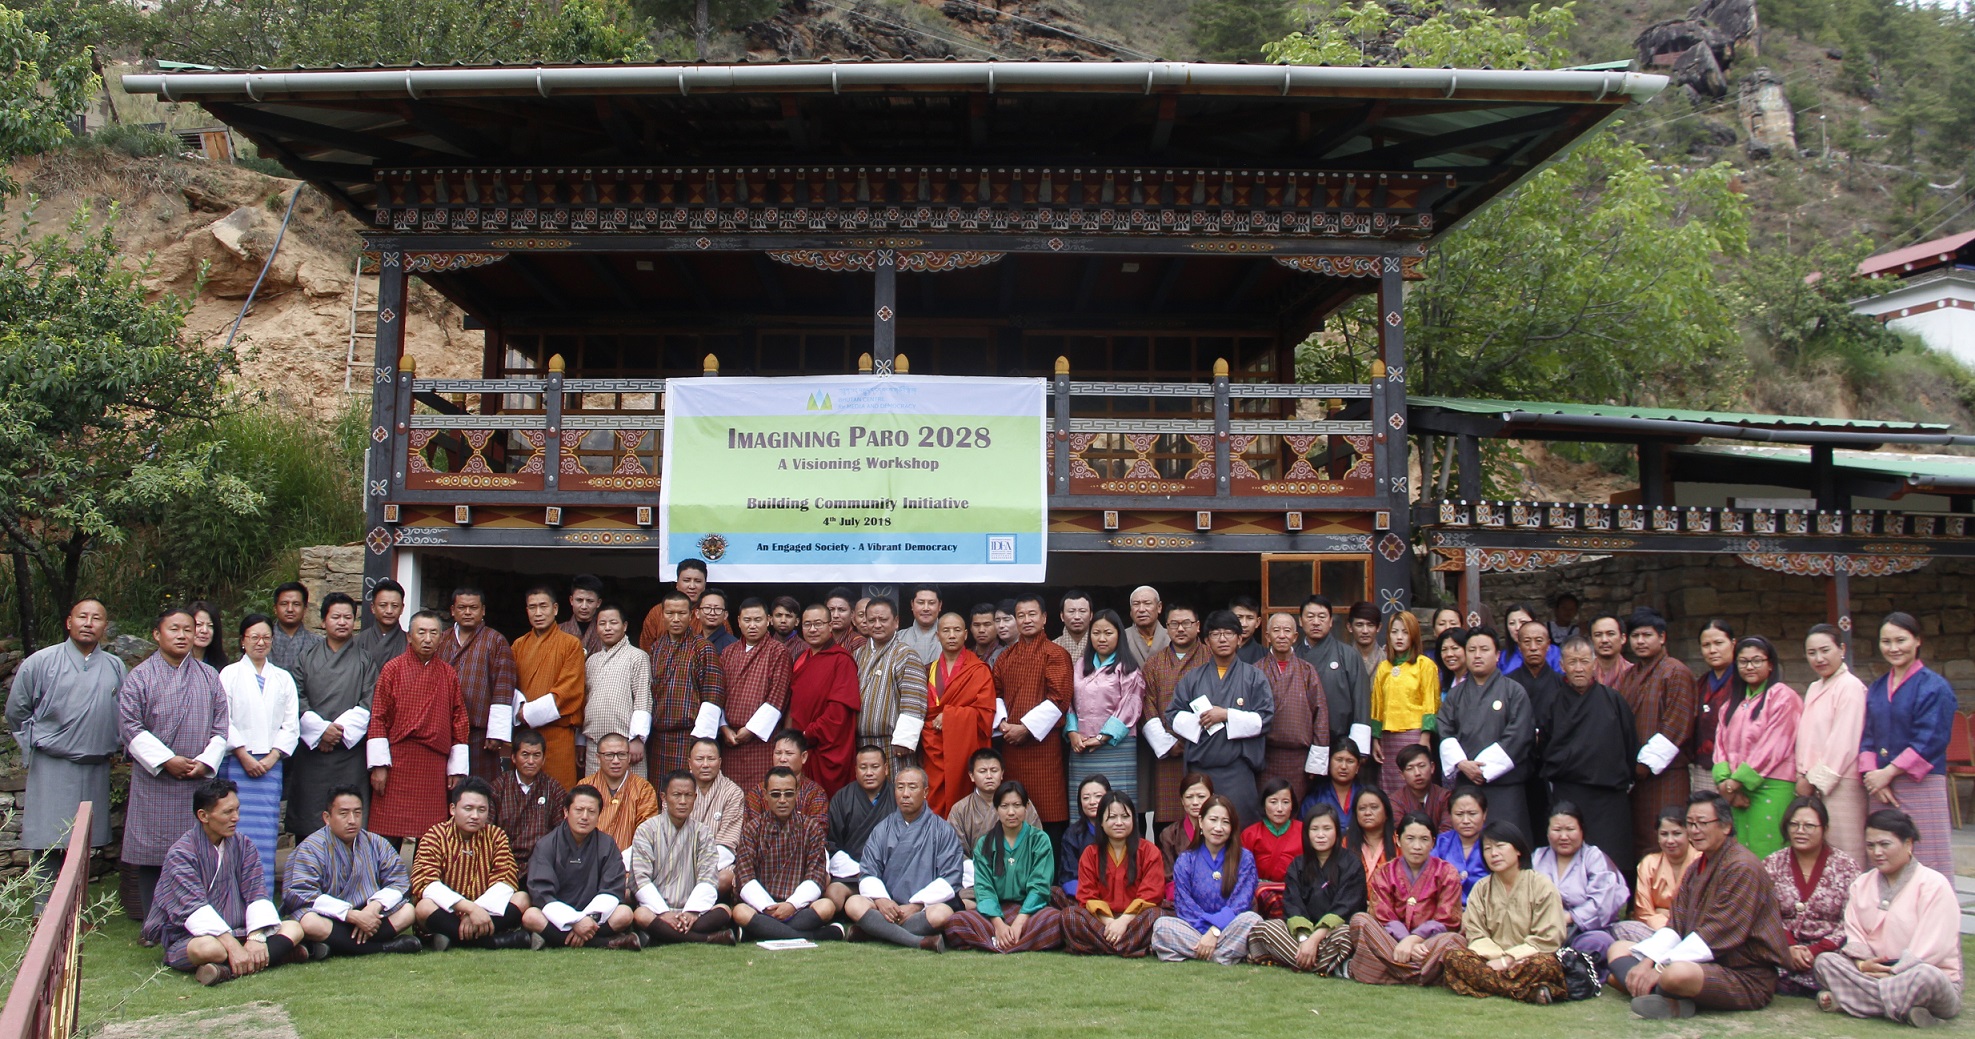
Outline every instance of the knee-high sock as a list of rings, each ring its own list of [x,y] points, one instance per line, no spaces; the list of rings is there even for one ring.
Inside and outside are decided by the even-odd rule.
[[[682,934],[656,922],[647,932],[653,940],[660,943],[691,942],[701,943],[708,942],[713,936],[732,929],[733,925],[730,911],[725,906],[717,906],[700,914],[688,931]]]
[[[295,949],[295,943],[284,935],[278,933],[267,936],[266,943],[268,955],[268,968],[280,967]]]
[[[395,938],[398,932],[387,918],[381,922],[369,941],[358,941],[352,928],[344,921],[333,921],[330,934],[324,941],[335,955],[365,955],[377,952],[383,944]],[[457,921],[454,917],[454,932],[449,936],[456,938]]]
[[[805,907],[784,922],[765,913],[757,913],[744,929],[747,938],[754,941],[804,939],[813,941],[825,936],[826,923],[811,908]],[[829,937],[834,937],[833,931]]]
[[[928,937],[940,932],[939,929],[934,927],[928,922],[926,915],[923,911],[906,919],[900,926],[910,933],[923,937]]]
[[[478,944],[482,947],[491,949],[495,947],[494,940],[497,935],[520,928],[522,921],[523,911],[510,902],[501,916],[494,918],[492,933],[478,940]]]
[[[871,937],[897,945],[913,948],[917,948],[923,936],[889,920],[880,912],[874,908],[863,916],[855,925],[860,930]],[[913,918],[923,921],[923,913]]]

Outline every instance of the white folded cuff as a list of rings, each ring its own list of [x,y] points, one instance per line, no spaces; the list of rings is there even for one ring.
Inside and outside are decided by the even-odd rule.
[[[354,748],[367,735],[370,713],[368,709],[361,707],[352,707],[337,718],[335,722],[343,728],[343,742],[346,748]]]
[[[971,858],[962,860],[962,888],[971,888],[975,886],[975,865]]]
[[[995,701],[995,713],[991,728],[997,734],[1008,717],[1008,713],[1005,701],[1001,698],[997,697]]]
[[[1491,743],[1488,747],[1484,748],[1475,759],[1480,766],[1485,781],[1492,782],[1514,769],[1515,763],[1502,749],[1499,743]]]
[[[830,856],[828,863],[828,871],[832,877],[841,878],[857,877],[861,870],[860,864],[843,851],[838,851]]]
[[[456,744],[451,747],[448,758],[446,775],[451,776],[465,776],[468,772],[468,748],[466,744]]]
[[[628,736],[633,739],[643,739],[650,735],[652,717],[650,711],[636,710],[632,712]]]
[[[917,715],[901,713],[898,717],[891,739],[891,744],[913,750],[918,748],[924,726],[924,717]]]
[[[764,703],[753,713],[744,728],[764,742],[771,740],[784,713],[771,705]]]
[[[1229,740],[1251,738],[1262,735],[1264,730],[1261,715],[1257,712],[1228,708],[1227,736]]]
[[[524,722],[531,727],[540,728],[556,721],[561,716],[553,694],[547,694],[532,700],[525,700],[521,708],[521,715]]]
[[[208,904],[201,906],[186,919],[185,928],[192,936],[215,937],[232,933],[232,929],[215,909]]]
[[[311,748],[316,748],[319,744],[322,736],[330,723],[326,721],[313,711],[302,712],[298,720],[298,727],[301,741]]]
[[[164,763],[176,755],[168,746],[147,730],[141,730],[129,741],[128,749],[132,757],[151,774],[156,775],[161,769]]]
[[[1174,716],[1172,726],[1173,733],[1192,743],[1198,743],[1203,734],[1198,714],[1191,712],[1179,712]]]
[[[367,767],[373,768],[382,767],[388,767],[392,765],[392,757],[388,739],[381,737],[373,737],[367,740]]]
[[[378,902],[383,912],[388,913],[397,908],[404,900],[404,892],[395,888],[385,887],[370,895],[370,900]]]
[[[867,874],[859,881],[858,894],[870,899],[890,898],[889,892],[885,884],[875,874]]]
[[[1372,733],[1369,724],[1360,723],[1351,725],[1348,736],[1363,756],[1371,755]]]
[[[793,906],[799,910],[810,905],[822,896],[822,890],[814,881],[804,880],[793,891],[787,901]]]
[[[227,742],[224,737],[214,736],[209,741],[203,752],[196,756],[194,760],[205,763],[213,774],[217,774],[221,762],[226,755],[227,747]]]
[[[610,893],[604,892],[597,895],[582,910],[584,915],[595,916],[600,923],[605,922],[621,903],[621,899]]]
[[[1062,709],[1052,701],[1044,700],[1022,716],[1020,723],[1036,741],[1045,739],[1063,715]]]
[[[1455,776],[1457,766],[1462,762],[1468,760],[1464,749],[1457,738],[1444,738],[1440,743],[1439,749],[1442,767],[1443,771],[1450,779]]]
[[[541,907],[541,911],[552,925],[559,929],[566,930],[583,917],[583,913],[572,906],[560,901],[555,901]]]
[[[513,886],[505,883],[496,883],[490,887],[480,896],[473,901],[497,919],[505,913],[516,891]]]
[[[621,860],[627,873],[631,870],[633,855],[633,849],[628,847],[621,849],[620,854]]]
[[[915,904],[926,906],[944,903],[953,899],[957,893],[951,884],[943,878],[936,878],[923,888],[913,894],[908,901]]]
[[[245,920],[246,930],[252,932],[280,926],[280,913],[269,899],[259,899],[252,902],[246,907]]]
[[[718,892],[715,884],[708,882],[699,882],[690,892],[682,909],[687,912],[703,912],[712,908],[717,904]]]
[[[1323,745],[1311,745],[1308,750],[1304,766],[1304,772],[1309,775],[1327,775],[1330,753],[1328,747]]]
[[[764,911],[776,902],[770,894],[757,880],[750,880],[741,890],[740,897],[746,904],[758,911]]]
[[[440,909],[451,911],[465,898],[442,882],[435,881],[424,889],[422,897],[433,902]]]
[[[709,701],[701,703],[691,734],[696,739],[714,738],[724,721],[724,715],[719,705]]]
[[[512,739],[513,721],[513,707],[509,704],[494,704],[489,707],[487,716],[486,735],[489,740],[508,741]]]
[[[733,865],[736,860],[734,852],[724,845],[716,845],[716,865],[718,869],[726,869]]]
[[[1640,749],[1636,761],[1646,765],[1650,771],[1656,775],[1664,771],[1679,753],[1679,749],[1661,733],[1657,733]]]
[[[1162,718],[1153,717],[1146,720],[1141,729],[1142,733],[1156,757],[1164,757],[1178,741],[1167,729]]]
[[[653,883],[647,882],[636,890],[635,897],[639,905],[655,914],[659,914],[671,911],[669,906]]]
[[[349,910],[353,908],[352,903],[323,894],[316,897],[311,905],[313,911],[324,916],[337,920],[344,920]]]

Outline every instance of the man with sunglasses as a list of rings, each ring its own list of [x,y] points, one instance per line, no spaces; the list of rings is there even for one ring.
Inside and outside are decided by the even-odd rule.
[[[739,902],[732,910],[733,921],[750,940],[802,939],[819,940],[841,938],[842,928],[830,924],[837,908],[823,893],[828,882],[824,833],[818,825],[796,813],[800,777],[789,766],[773,766],[764,780],[765,811],[749,815],[740,839],[734,870]]]

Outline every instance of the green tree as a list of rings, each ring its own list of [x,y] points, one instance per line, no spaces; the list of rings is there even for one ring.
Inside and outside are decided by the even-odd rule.
[[[96,546],[120,544],[145,515],[194,495],[207,494],[239,513],[260,509],[263,496],[249,484],[219,473],[209,427],[227,405],[225,382],[238,368],[230,351],[183,340],[183,323],[192,299],[168,295],[153,302],[141,283],[147,271],[125,269],[111,222],[92,234],[81,212],[63,233],[38,235],[31,205],[19,217],[18,232],[0,237],[0,535],[11,558],[21,636],[31,644],[42,626],[35,612],[37,579],[59,612],[74,600],[87,554]]]
[[[778,0],[640,0],[638,10],[651,18],[660,31],[673,30],[691,38],[697,60],[708,61],[710,40],[715,30],[731,30],[772,16],[780,6]]]
[[[649,57],[648,22],[632,10],[627,0],[566,0],[552,5],[533,0],[167,0],[147,22],[146,51],[162,58],[240,68],[265,66],[476,63],[503,62],[640,60]]]
[[[1196,56],[1205,61],[1251,61],[1262,54],[1265,45],[1282,38],[1293,26],[1289,4],[1284,0],[1198,0],[1193,9],[1192,39]]]
[[[20,10],[0,6],[0,197],[13,193],[14,185],[3,166],[21,156],[48,150],[71,136],[67,120],[80,113],[98,82],[91,69],[93,51],[87,47],[76,48],[72,39],[57,39],[36,25],[43,20]]]
[[[1873,361],[1902,350],[1904,340],[1874,317],[1854,313],[1850,300],[1891,288],[1887,283],[1864,281],[1852,277],[1859,261],[1878,250],[1863,238],[1849,243],[1821,244],[1805,255],[1795,256],[1780,250],[1754,250],[1739,268],[1736,286],[1737,305],[1751,334],[1781,363],[1800,370],[1821,359],[1837,359],[1854,377],[1869,370]]]
[[[1315,0],[1305,6],[1308,28],[1261,48],[1270,61],[1287,64],[1325,64],[1345,66],[1404,64],[1422,67],[1495,68],[1556,68],[1569,62],[1568,36],[1575,24],[1574,1],[1558,6],[1533,5],[1525,15],[1511,15],[1457,0],[1419,0],[1409,3],[1366,0],[1355,6],[1343,0]]]

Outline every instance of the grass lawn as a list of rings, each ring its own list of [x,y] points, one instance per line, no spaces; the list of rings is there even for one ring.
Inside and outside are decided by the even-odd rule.
[[[1613,991],[1589,1003],[1542,1007],[1459,997],[1444,989],[1383,988],[1302,976],[1277,968],[1091,959],[1046,952],[1002,958],[975,953],[926,954],[870,944],[826,944],[819,949],[773,953],[752,948],[673,947],[636,953],[595,950],[428,953],[294,966],[207,989],[172,971],[155,977],[160,954],[137,945],[136,925],[119,917],[85,940],[81,1018],[86,1029],[150,1016],[234,1007],[258,1000],[282,1004],[304,1039],[401,1036],[440,1037],[648,1036],[658,1033],[788,1037],[922,1034],[1107,1037],[1387,1036],[1476,1039],[1610,1036],[1897,1037],[1914,1033],[1905,1027],[1820,1014],[1808,999],[1780,998],[1763,1013],[1702,1016],[1679,1024],[1641,1022]],[[1951,1025],[1933,1034],[1971,1034],[1975,1029]]]

